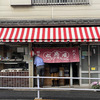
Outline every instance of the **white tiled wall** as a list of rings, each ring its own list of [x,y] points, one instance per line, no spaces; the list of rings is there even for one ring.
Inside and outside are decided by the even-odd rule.
[[[0,19],[29,19],[33,20],[37,19],[41,20],[42,19],[81,19],[85,18],[89,19],[94,18],[100,18],[100,0],[90,0],[90,5],[57,5],[37,6],[32,5],[28,6],[11,6],[10,4],[10,0],[0,0]],[[18,1],[20,0],[16,0],[14,1]],[[26,1],[28,0],[23,0]]]

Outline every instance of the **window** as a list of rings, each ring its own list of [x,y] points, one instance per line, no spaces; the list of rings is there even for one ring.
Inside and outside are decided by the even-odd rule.
[[[58,5],[56,4],[60,5],[58,4],[65,5],[80,5],[89,4],[89,0],[32,0],[32,4],[35,5],[56,5],[54,4]]]
[[[10,5],[31,5],[31,0],[10,0]]]

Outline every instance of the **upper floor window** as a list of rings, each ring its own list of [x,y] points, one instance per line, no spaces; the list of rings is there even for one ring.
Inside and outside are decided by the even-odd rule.
[[[89,4],[89,0],[32,0],[32,4],[35,5],[82,5]]]

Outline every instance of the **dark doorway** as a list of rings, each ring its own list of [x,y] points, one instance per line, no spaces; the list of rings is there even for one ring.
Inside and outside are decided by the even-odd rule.
[[[70,77],[70,63],[66,63],[64,67],[64,76],[66,77]],[[65,79],[65,85],[70,85],[70,79]]]
[[[75,62],[76,63],[72,63],[72,69],[73,67],[72,76],[75,77],[79,77],[79,63]],[[79,85],[79,79],[73,79],[73,85]]]

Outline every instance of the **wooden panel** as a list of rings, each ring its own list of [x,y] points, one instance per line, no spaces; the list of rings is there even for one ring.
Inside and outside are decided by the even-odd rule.
[[[52,84],[52,83],[51,79],[44,79],[44,86],[51,86]],[[50,74],[49,67],[45,67],[45,76],[50,76]]]
[[[4,49],[4,46],[0,46],[0,56],[3,57],[4,57],[4,51],[3,53]],[[4,67],[4,64],[0,64],[0,69],[1,71]]]

